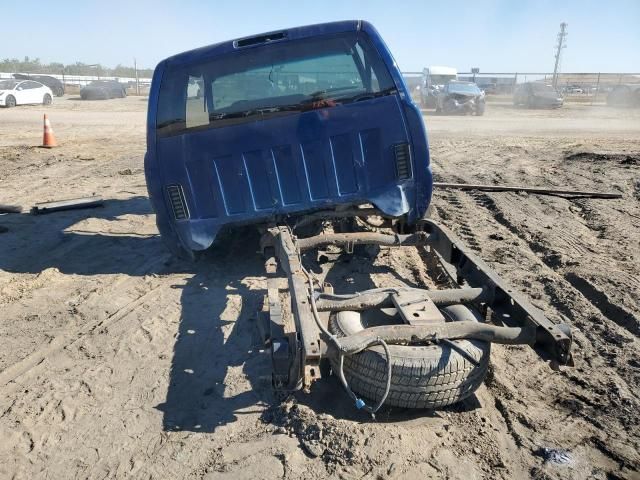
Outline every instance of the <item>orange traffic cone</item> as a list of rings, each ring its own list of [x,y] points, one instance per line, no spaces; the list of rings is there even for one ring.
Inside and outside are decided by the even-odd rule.
[[[44,114],[44,128],[43,143],[42,148],[50,148],[58,146],[49,120],[46,114]]]

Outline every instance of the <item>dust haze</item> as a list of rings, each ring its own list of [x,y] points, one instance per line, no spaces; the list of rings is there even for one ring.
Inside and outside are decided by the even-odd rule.
[[[507,101],[488,101],[485,117],[441,116],[425,110],[435,177],[441,181],[534,185],[622,192],[620,200],[568,199],[512,193],[435,192],[434,215],[554,321],[568,322],[575,331],[574,367],[553,370],[528,347],[493,345],[489,378],[473,397],[457,405],[436,411],[387,410],[373,423],[353,408],[334,377],[324,378],[308,394],[300,393],[279,404],[270,387],[270,358],[256,347],[252,319],[266,287],[256,234],[242,228],[197,265],[172,258],[161,242],[147,198],[143,169],[147,98],[137,96],[100,102],[84,102],[69,94],[47,109],[60,145],[56,150],[33,148],[40,141],[42,106],[29,106],[0,111],[0,202],[30,206],[37,202],[97,194],[109,199],[104,208],[36,217],[27,214],[0,216],[0,224],[9,230],[0,236],[0,334],[4,347],[0,355],[0,478],[368,478],[636,479],[640,465],[639,424],[640,240],[640,111],[576,103],[557,110],[516,109]],[[377,286],[394,285],[397,279],[380,273],[391,268],[407,281],[422,286],[431,282],[413,248],[402,249],[393,256],[383,250],[373,262],[359,258],[333,274],[357,279],[372,272]]]

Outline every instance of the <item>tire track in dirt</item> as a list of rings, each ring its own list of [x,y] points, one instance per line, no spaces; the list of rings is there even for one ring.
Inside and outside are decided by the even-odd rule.
[[[436,208],[440,217],[445,219],[453,224],[454,231],[466,245],[476,252],[480,251],[480,245],[475,235],[474,231],[470,226],[465,212],[465,208],[459,197],[454,193],[450,191],[446,193],[445,201],[454,208],[446,210],[436,205]]]
[[[79,423],[86,422],[87,411],[93,409],[97,421],[105,416],[118,419],[117,412],[112,411],[108,398],[114,394],[113,388],[103,383],[114,376],[118,361],[108,361],[104,356],[112,354],[104,347],[105,342],[126,337],[126,341],[135,347],[135,336],[127,333],[142,326],[139,324],[149,316],[147,306],[156,304],[165,296],[170,285],[160,279],[124,276],[117,281],[105,284],[86,295],[77,305],[79,309],[92,306],[99,298],[113,298],[116,304],[125,298],[136,297],[113,311],[107,317],[89,318],[82,328],[68,332],[18,365],[20,371],[12,370],[22,376],[3,387],[3,391],[19,399],[19,405],[14,399],[0,417],[5,422],[15,423],[14,429],[36,442],[26,454],[36,455],[48,464],[52,471],[60,471],[59,462],[67,455],[72,455],[81,470],[94,472],[87,478],[95,478],[95,472],[110,472],[120,477],[127,476],[126,472],[146,475],[149,469],[142,468],[139,458],[115,466],[112,459],[97,452],[91,468],[78,460],[92,456],[84,447],[79,447],[77,453],[70,450],[60,456],[48,444],[52,441],[64,450],[62,439],[72,442],[80,439],[80,445],[96,445],[96,437],[107,434],[87,429],[79,429]],[[157,387],[147,385],[134,390],[144,398],[132,397],[132,404],[143,404],[146,397],[153,394]],[[143,270],[156,268],[157,258],[141,267]],[[115,335],[109,331],[120,324],[124,325]],[[119,428],[117,421],[108,423],[108,429]],[[132,375],[147,378],[136,368]],[[83,379],[78,387],[77,378]],[[149,415],[141,409],[141,415]],[[148,381],[155,383],[153,376]],[[123,355],[114,351],[112,355]],[[17,389],[24,389],[19,395]],[[36,358],[41,360],[33,365]],[[122,414],[128,409],[125,405]]]
[[[234,432],[240,432],[242,438],[254,428],[255,417],[249,408],[246,413],[239,411],[235,421],[225,418],[242,402],[249,385],[242,371],[246,355],[246,332],[235,329],[245,328],[245,321],[230,321],[238,312],[237,307],[240,297],[231,286],[238,270],[253,271],[253,266],[239,256],[230,264],[224,261],[214,265],[190,266],[195,274],[162,274],[157,278],[133,277],[134,284],[105,285],[98,295],[117,301],[123,294],[138,291],[150,281],[152,285],[160,284],[161,289],[116,322],[104,323],[65,349],[49,362],[47,373],[53,373],[51,380],[40,371],[31,376],[26,388],[46,393],[37,397],[37,404],[56,405],[56,397],[63,396],[67,405],[78,408],[78,414],[51,426],[51,433],[61,437],[55,441],[62,456],[41,441],[36,443],[36,454],[55,472],[60,472],[64,458],[78,463],[79,471],[92,472],[92,476],[104,472],[116,477],[132,477],[152,475],[158,478],[183,478],[189,470],[178,458],[189,458],[191,464],[205,463],[205,458],[231,442],[241,441]],[[170,404],[170,393],[175,385],[167,385],[170,370],[173,384],[179,376],[200,376],[199,367],[188,363],[181,367],[180,358],[184,361],[185,347],[175,347],[179,343],[190,342],[197,338],[195,353],[201,358],[196,365],[213,365],[213,371],[219,370],[215,363],[229,363],[226,379],[217,377],[207,385],[209,393],[190,391],[193,397],[182,405]],[[162,414],[177,415],[180,409],[195,408],[197,414],[221,417],[220,431],[214,436],[205,427],[202,432],[170,431],[162,428]],[[84,378],[93,393],[78,398],[67,393],[74,378]],[[81,449],[77,453],[70,450],[74,443],[93,447],[99,455],[88,465],[83,464],[92,454]],[[37,417],[32,428],[34,438],[43,438],[44,419]],[[181,326],[185,321],[199,324],[192,333]],[[201,413],[201,404],[208,404],[209,414]],[[186,321],[182,314],[182,309],[192,310]],[[20,409],[28,409],[28,399],[23,399]],[[222,332],[232,343],[222,344]],[[154,445],[149,451],[139,447],[147,444]],[[99,431],[85,427],[93,422]],[[193,373],[181,370],[187,366],[194,369]],[[85,302],[90,308],[95,298]],[[220,311],[222,319],[217,318],[215,311]],[[254,393],[247,395],[253,403]],[[21,415],[17,410],[12,418]]]
[[[510,166],[509,174],[524,184],[537,184],[570,185],[576,181],[576,174],[588,182],[606,183],[605,175],[621,179],[615,189],[623,191],[625,200],[602,200],[576,199],[569,202],[552,198],[502,194],[499,209],[491,197],[481,192],[469,192],[481,206],[496,211],[495,218],[525,240],[533,251],[540,254],[552,270],[572,273],[567,278],[587,300],[594,298],[596,308],[636,336],[640,328],[640,316],[636,310],[639,302],[640,282],[637,272],[637,253],[640,249],[640,226],[632,219],[640,217],[637,203],[632,199],[634,186],[634,167],[628,160],[638,158],[633,153],[595,154],[585,153],[585,145],[578,144],[581,153],[574,155],[566,152],[559,162],[552,155],[542,164],[535,159],[536,170],[530,170],[527,156],[517,159],[522,168],[513,171]],[[553,223],[542,228],[537,219],[565,217],[570,219],[577,213],[582,221],[569,222],[570,228],[554,228]],[[493,171],[485,163],[492,163],[490,157],[481,165],[465,163],[471,174],[500,176],[500,169]],[[442,168],[451,170],[448,164],[459,162],[459,155],[448,153]],[[458,175],[452,176],[447,172],[447,177],[463,183],[466,179]],[[501,155],[510,148],[505,144],[494,154]],[[583,264],[583,258],[589,258],[599,266]],[[540,148],[549,149],[547,138]],[[468,142],[461,141],[463,155]],[[555,231],[556,235],[549,241],[550,231]],[[497,178],[490,178],[488,182],[495,182]],[[594,189],[586,184],[583,188]],[[603,189],[612,189],[606,185]]]
[[[605,316],[637,337],[640,337],[640,323],[634,314],[610,300],[606,293],[600,290],[587,279],[573,272],[566,272],[564,278],[577,290],[595,307]]]
[[[121,320],[147,300],[150,295],[160,287],[156,287],[111,315],[105,320],[97,320],[87,324],[75,331],[66,333],[53,338],[47,346],[38,350],[19,362],[7,368],[0,373],[0,386],[4,386],[41,364],[49,356],[58,350],[68,347],[86,335],[90,334],[97,328],[103,326],[107,326]]]
[[[550,385],[545,385],[544,389],[551,398],[556,397],[556,405],[565,411],[569,411],[573,415],[579,415],[584,421],[597,427],[615,422],[620,424],[620,434],[614,434],[620,439],[625,438],[626,432],[631,432],[638,427],[638,415],[627,416],[633,411],[631,405],[639,403],[631,401],[631,385],[635,385],[633,371],[624,368],[620,361],[616,361],[612,366],[617,370],[611,370],[611,375],[605,378],[618,378],[617,390],[621,396],[609,399],[608,403],[619,406],[619,411],[603,409],[601,400],[597,400],[598,396],[603,395],[611,388],[612,383],[603,383],[598,379],[580,373],[576,375],[569,368],[567,375],[572,382],[570,387],[563,388],[558,385],[549,390]],[[480,234],[482,249],[481,256],[486,259],[497,260],[493,255],[502,251],[499,246],[494,253],[491,244],[495,244],[495,238],[500,239],[500,243],[509,243],[507,239],[512,235],[524,241],[529,245],[527,235],[522,235],[521,230],[511,223],[503,224],[494,214],[500,215],[499,208],[487,195],[472,195],[460,192],[458,201],[451,207],[447,204],[440,204],[436,202],[438,214],[444,213],[443,217],[447,218],[444,223],[454,222],[451,210],[457,211],[461,203],[476,225],[483,225],[479,231],[476,226],[476,231]],[[544,397],[540,397],[531,391],[516,393],[522,387],[510,387],[505,389],[504,382],[496,383],[498,376],[486,382],[496,396],[496,408],[500,411],[509,432],[517,444],[523,444],[531,451],[541,447],[530,442],[523,442],[522,438],[530,438],[532,425],[536,431],[540,429],[528,420],[524,426],[514,419],[525,418],[517,413],[520,409],[515,401],[507,398],[528,398],[532,400],[538,396],[542,402]],[[555,280],[546,284],[552,286],[551,291],[558,291],[556,305],[565,305],[569,297],[565,290],[573,288],[561,275],[556,273]],[[625,458],[626,464],[638,468],[640,462],[636,455],[632,454],[624,446],[618,446],[619,451],[627,451],[626,455],[617,453]],[[574,305],[564,311],[576,323],[587,326],[581,315],[575,315],[576,311],[580,311],[581,307]],[[587,329],[586,333],[596,349],[601,352],[607,349],[597,334]],[[535,267],[529,267],[522,257],[499,262],[508,264],[512,261],[517,261],[522,269],[536,271]],[[599,432],[594,431],[592,435],[585,439],[596,449],[597,445],[589,439],[596,438],[602,442],[606,442]],[[576,338],[578,354],[582,353],[581,331],[576,331]],[[494,356],[500,357],[505,350],[514,350],[513,346],[494,350]],[[555,272],[556,271],[544,262],[544,256],[537,253],[535,261],[541,261],[545,266]],[[622,378],[617,375],[619,371],[626,380],[627,386],[620,388]],[[537,304],[536,298],[540,296],[534,291],[527,292]],[[579,293],[574,302],[585,302],[583,296]],[[478,205],[490,215],[490,217],[477,210]],[[486,231],[494,226],[493,234],[487,235]],[[562,399],[568,397],[576,399],[567,403]],[[507,378],[513,376],[513,372],[506,371]],[[514,367],[513,360],[518,357],[511,356],[511,367]],[[499,231],[506,228],[508,235]],[[526,377],[526,383],[531,382],[531,377]],[[539,250],[535,244],[531,251]],[[615,460],[615,455],[606,455]],[[455,230],[455,225],[447,225],[451,228]],[[543,309],[549,314],[548,307]],[[630,418],[630,422],[625,422],[626,418]],[[529,280],[526,284],[533,285]],[[561,286],[566,281],[566,287]],[[575,384],[572,380],[579,380]],[[525,357],[531,357],[528,353]],[[577,399],[586,399],[582,401]]]
[[[499,204],[487,194],[476,192],[467,194],[476,201],[478,205],[489,210],[496,221],[505,227],[514,235],[526,242],[528,246],[546,266],[567,281],[573,288],[580,293],[582,299],[600,311],[604,317],[633,334],[637,336],[637,327],[634,314],[612,302],[607,295],[575,272],[566,270],[565,265],[571,266],[575,264],[571,260],[567,260],[563,249],[555,248],[537,232],[529,233],[529,223],[516,223],[509,218],[510,209],[506,210],[503,205],[514,206],[514,201],[503,201]],[[568,233],[558,240],[561,242],[566,240],[567,235],[570,239],[573,235]],[[573,311],[565,309],[565,314],[574,318]],[[558,297],[557,307],[562,308],[562,301]],[[531,216],[536,216],[536,212],[530,212]],[[569,244],[573,244],[573,240],[569,240]]]
[[[506,211],[493,200],[489,195],[478,192],[468,194],[474,199],[478,205],[491,211],[494,217],[498,222],[527,243],[531,250],[540,254],[540,259],[551,269],[559,273],[577,290],[583,295],[584,299],[590,303],[606,317],[629,332],[637,337],[640,336],[640,321],[635,314],[611,301],[607,295],[595,286],[587,279],[574,272],[563,272],[563,268],[558,264],[558,259],[562,259],[566,254],[562,250],[553,248],[545,241],[541,241],[541,235],[537,232],[531,232],[528,228],[529,224],[515,223],[508,217],[511,210]],[[587,253],[587,249],[580,245],[580,240],[568,230],[559,230],[563,235],[560,240],[573,248],[576,255],[581,256]]]
[[[469,227],[469,223],[466,219],[471,217],[470,213],[473,212],[473,203],[469,201],[466,194],[453,191],[438,192],[435,204],[437,213],[440,220],[461,237],[464,242],[468,242],[471,235],[480,233],[477,229],[473,230]],[[516,429],[515,420],[502,397],[513,398],[514,394],[505,386],[497,381],[495,374],[494,362],[493,360],[485,383],[491,396],[487,403],[483,405],[484,408],[493,410],[492,416],[498,419],[511,440],[513,450],[517,451],[527,445],[522,436]],[[482,258],[486,258],[482,248],[487,244],[476,241],[474,236],[476,251]],[[498,238],[504,238],[498,233],[493,234]],[[458,226],[462,223],[466,228],[462,229]],[[505,346],[498,346],[499,350]],[[494,347],[494,357],[496,352]]]
[[[0,398],[0,477],[33,478],[242,478],[328,478],[361,479],[438,478],[637,479],[638,442],[636,386],[640,384],[637,340],[603,315],[562,276],[569,271],[585,277],[604,268],[602,262],[580,268],[567,262],[599,256],[618,236],[628,260],[608,258],[621,272],[607,285],[596,275],[593,284],[609,295],[616,281],[621,291],[630,290],[638,271],[632,243],[635,233],[623,220],[599,230],[602,219],[583,207],[572,213],[598,242],[584,245],[572,224],[565,225],[572,235],[551,247],[569,252],[550,253],[551,270],[520,236],[527,232],[511,232],[465,194],[456,197],[462,208],[441,205],[435,212],[450,216],[453,229],[467,244],[476,239],[480,255],[556,322],[564,314],[575,327],[576,367],[555,372],[526,347],[495,346],[492,353],[492,373],[474,398],[446,411],[393,412],[375,424],[358,414],[331,377],[308,395],[299,394],[299,408],[281,409],[283,424],[262,417],[270,385],[258,385],[257,365],[269,370],[268,357],[247,355],[248,321],[242,306],[253,302],[246,274],[253,269],[263,271],[251,258],[255,249],[240,241],[243,247],[203,268],[174,269],[152,280],[127,267],[162,252],[157,241],[129,242],[114,238],[102,224],[82,225],[82,230],[106,233],[103,241],[80,243],[81,252],[70,250],[47,265],[48,253],[66,227],[60,229],[52,216],[39,218],[35,230],[24,230],[22,220],[3,217],[12,231],[2,241],[14,239],[6,252],[28,251],[0,279],[24,281],[25,291],[17,289],[5,335],[44,329],[55,335],[114,313],[157,284],[162,288],[117,322],[97,328],[67,348],[58,349],[9,387],[25,380],[23,387]],[[607,187],[614,175],[593,170],[588,161],[576,168],[556,161],[566,149],[585,149],[584,143],[608,148],[607,135],[632,148],[631,134],[603,121],[598,135],[554,132],[545,137],[509,138],[505,126],[516,116],[518,132],[545,126],[547,116],[574,119],[570,108],[549,112],[511,111],[497,108],[481,119],[437,117],[432,153],[444,162],[433,170],[489,182]],[[99,115],[112,124],[98,136],[88,136],[95,119],[82,116],[99,105],[65,100],[58,108],[79,107],[66,129],[66,145],[51,153],[27,149],[17,162],[8,158],[8,193],[28,203],[57,193],[55,184],[64,180],[66,189],[98,189],[103,196],[144,195],[142,175],[122,176],[119,170],[141,171],[144,148],[144,103],[135,98],[101,105]],[[173,404],[174,411],[215,416],[217,423],[207,431],[175,431],[164,424],[168,397],[186,376],[203,381]],[[385,263],[400,273],[395,277],[376,269],[373,277],[395,285],[404,278],[421,285],[426,282],[417,256],[395,255]],[[133,216],[117,217],[117,229],[138,232],[154,229],[148,210],[138,208]],[[524,198],[504,196],[513,206],[546,221],[560,223],[553,202],[525,209]],[[576,465],[555,467],[534,453],[545,447],[570,449]],[[109,117],[109,109],[136,107],[138,124],[121,123],[122,115]],[[59,267],[47,284],[29,289],[33,276],[50,267]],[[1,127],[10,143],[31,141],[9,122]],[[187,373],[195,356],[204,358],[198,365],[217,370],[213,377],[198,377],[198,367]],[[610,204],[619,216],[640,214],[621,203]],[[628,291],[618,304],[632,311],[633,298]],[[355,264],[363,274],[371,273],[370,260]],[[625,188],[638,198],[638,188],[624,179]],[[540,228],[540,242],[557,231]],[[189,355],[190,341],[200,338],[195,353]],[[50,179],[32,179],[36,168]],[[603,218],[611,213],[590,202]],[[608,111],[604,118],[617,118],[622,113]],[[15,345],[25,344],[28,350],[30,343],[17,336]],[[29,314],[39,313],[37,330]],[[137,206],[125,201],[121,212]],[[131,274],[138,282],[122,283]]]
[[[58,350],[65,348],[74,343],[86,335],[90,334],[96,329],[100,327],[104,327],[119,321],[146,301],[159,287],[157,286],[147,291],[134,300],[111,314],[105,319],[97,319],[83,325],[78,329],[74,331],[68,331],[61,335],[55,337],[44,347],[34,352],[27,357],[3,370],[0,374],[0,386],[5,387],[8,383],[13,382],[19,377],[31,370],[42,364],[44,360]],[[160,259],[153,259],[145,264],[142,268],[146,271],[156,264],[160,263]],[[139,282],[135,279],[128,279],[123,286],[125,291],[128,291],[131,286]]]

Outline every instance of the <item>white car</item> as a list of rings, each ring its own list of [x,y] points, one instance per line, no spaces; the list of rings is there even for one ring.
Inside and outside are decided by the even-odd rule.
[[[50,88],[38,82],[31,80],[0,79],[0,106],[11,107],[18,105],[31,104],[37,104],[50,105],[52,102],[53,94]]]

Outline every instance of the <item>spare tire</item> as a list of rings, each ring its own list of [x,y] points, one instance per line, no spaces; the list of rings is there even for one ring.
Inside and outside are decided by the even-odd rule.
[[[391,389],[384,405],[406,408],[440,408],[460,401],[471,395],[481,384],[486,376],[490,354],[490,343],[476,340],[453,340],[456,349],[445,342],[423,346],[389,345],[392,367]],[[344,374],[351,389],[357,394],[375,403],[381,399],[386,387],[387,366],[385,353],[381,346],[376,346],[355,355],[344,357]],[[394,308],[361,312],[345,311],[331,316],[329,330],[338,337],[346,336],[371,326],[398,322]],[[462,305],[454,305],[440,309],[447,321],[481,321],[481,315]],[[333,370],[337,370],[337,359],[332,359]],[[387,318],[381,321],[381,315]]]

